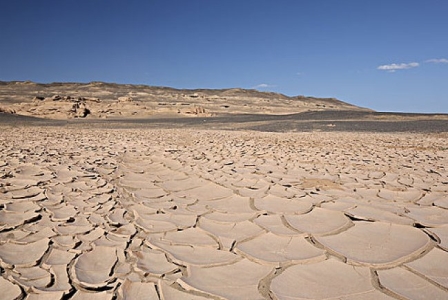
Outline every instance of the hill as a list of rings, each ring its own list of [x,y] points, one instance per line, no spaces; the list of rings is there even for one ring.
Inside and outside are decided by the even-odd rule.
[[[249,114],[280,115],[313,111],[359,111],[370,112],[370,109],[360,107],[332,98],[319,98],[302,96],[290,97],[282,94],[270,92],[263,92],[251,89],[197,89],[191,90],[141,85],[106,83],[102,82],[78,83],[51,83],[47,84],[17,81],[5,82],[0,81],[0,111],[22,115],[56,119],[85,118],[144,118],[150,116],[197,116],[206,117],[230,114]]]

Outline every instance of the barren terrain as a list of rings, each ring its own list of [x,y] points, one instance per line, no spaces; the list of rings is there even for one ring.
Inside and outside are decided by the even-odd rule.
[[[168,94],[145,103],[147,95],[118,102],[118,97],[131,97],[131,89],[108,100],[99,87],[78,95],[58,90],[61,100],[47,100],[58,87],[42,99],[32,100],[35,95],[18,92],[15,99],[12,87],[2,89],[2,105],[15,108],[15,113],[0,112],[0,298],[7,299],[446,299],[448,294],[448,118],[444,115],[399,114],[379,113],[331,100],[324,100],[327,109],[311,109],[278,100],[279,104],[262,112],[254,99],[238,100],[238,94],[225,113],[214,104],[206,107],[206,98],[218,91],[198,90],[183,97],[201,109],[195,113],[177,112],[181,104],[155,105]],[[93,107],[108,103],[135,103],[152,108],[142,115],[100,116]],[[92,112],[83,117],[68,114],[63,103],[85,103]],[[58,115],[36,113],[48,108],[45,103],[60,103]],[[254,91],[257,99],[268,95]]]

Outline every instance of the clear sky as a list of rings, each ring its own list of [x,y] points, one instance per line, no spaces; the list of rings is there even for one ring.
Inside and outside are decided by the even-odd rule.
[[[142,84],[180,88],[224,88],[237,87],[279,92],[290,96],[301,95],[324,97],[334,97],[347,102],[381,111],[428,112],[448,112],[448,0],[238,0],[61,0],[6,0],[0,2],[0,80],[31,80],[37,82],[83,82],[98,81]]]

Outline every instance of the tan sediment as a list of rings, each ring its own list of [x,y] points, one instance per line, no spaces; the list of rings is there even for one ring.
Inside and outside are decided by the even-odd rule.
[[[136,299],[142,297],[153,299],[339,299],[397,299],[422,297],[440,299],[448,297],[448,221],[447,206],[448,184],[448,154],[445,134],[301,133],[275,133],[165,129],[120,129],[65,127],[22,127],[2,126],[0,136],[0,287],[3,298],[54,299],[69,297],[76,299]]]

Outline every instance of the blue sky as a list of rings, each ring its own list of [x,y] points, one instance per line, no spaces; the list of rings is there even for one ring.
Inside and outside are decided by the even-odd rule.
[[[83,82],[98,81],[142,84],[180,88],[224,88],[237,87],[279,92],[290,96],[301,95],[336,98],[358,105],[382,111],[427,112],[448,112],[448,0],[377,0],[373,1],[347,0],[220,0],[124,0],[16,0],[0,2],[0,80],[30,80],[38,82]]]

